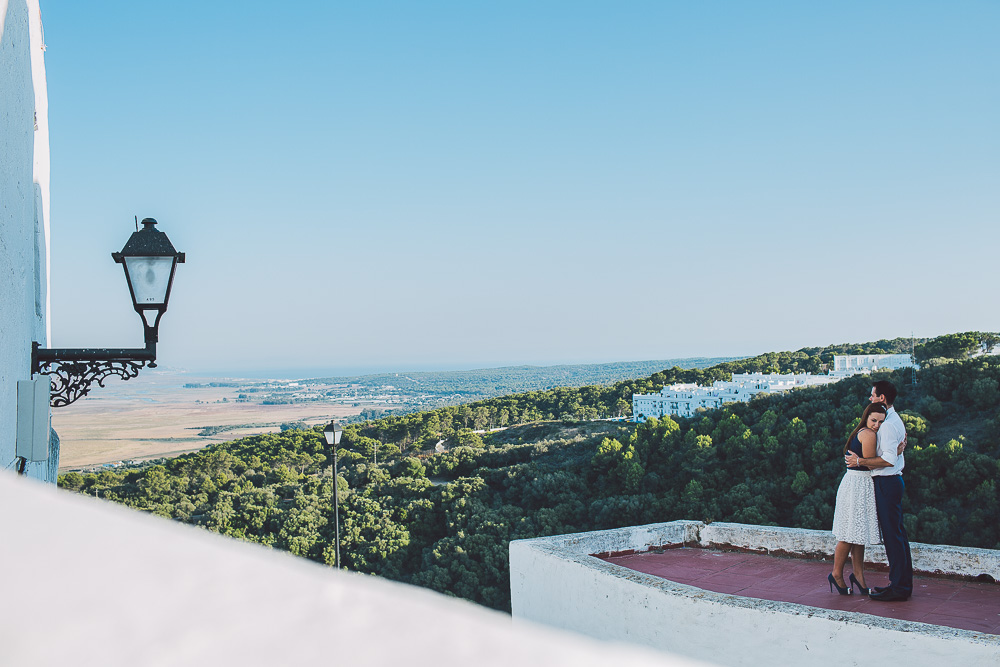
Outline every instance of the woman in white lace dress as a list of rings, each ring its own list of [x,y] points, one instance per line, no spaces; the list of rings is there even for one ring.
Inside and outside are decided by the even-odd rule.
[[[841,595],[850,595],[856,585],[862,594],[869,594],[869,589],[865,586],[864,567],[865,544],[880,544],[881,538],[877,520],[874,487],[869,468],[859,466],[848,469],[838,489],[832,534],[838,539],[834,554],[833,570],[828,579],[832,590],[835,586]],[[851,433],[844,448],[844,454],[850,451],[863,458],[876,457],[876,433],[886,417],[886,407],[877,403],[871,403],[865,408],[859,424]],[[844,568],[849,554],[851,558],[853,571],[848,582],[844,581]]]

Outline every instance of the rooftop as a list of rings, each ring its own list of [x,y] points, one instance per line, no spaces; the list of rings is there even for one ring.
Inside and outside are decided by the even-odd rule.
[[[727,551],[694,547],[680,547],[632,554],[604,556],[604,560],[630,569],[713,592],[834,610],[923,623],[996,635],[1000,635],[1000,585],[994,582],[942,576],[914,575],[914,593],[908,601],[888,603],[873,601],[857,593],[847,596],[831,593],[827,578],[831,568],[831,561],[785,557],[734,550]],[[866,584],[871,585],[886,585],[888,568],[881,564],[866,566]],[[844,576],[851,573],[849,564]]]
[[[510,542],[512,610],[515,618],[539,621],[602,639],[632,642],[732,667],[771,664],[781,655],[781,664],[809,665],[893,663],[916,667],[938,667],[942,664],[1000,665],[1000,585],[1000,551],[943,545],[911,543],[917,590],[906,603],[882,603],[859,596],[841,596],[830,592],[827,577],[836,540],[826,531],[716,522],[676,521]],[[884,548],[873,546],[866,553],[868,585],[880,585],[887,580]]]

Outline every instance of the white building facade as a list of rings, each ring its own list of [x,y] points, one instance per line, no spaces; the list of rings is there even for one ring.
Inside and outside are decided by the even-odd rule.
[[[716,381],[710,387],[693,384],[679,384],[666,386],[657,394],[633,394],[633,413],[635,421],[641,422],[650,417],[660,418],[666,415],[689,417],[694,415],[699,408],[712,409],[722,407],[725,403],[745,402],[762,393],[780,393],[794,388],[825,384],[836,380],[825,375],[813,375],[808,373],[788,374],[745,373],[733,375],[732,381]]]
[[[26,462],[17,458],[18,381],[30,379],[31,344],[34,340],[47,348],[49,339],[49,159],[47,97],[43,54],[42,27],[38,0],[7,0],[0,2],[0,466],[7,470],[20,469],[29,476],[54,482],[58,463],[58,446],[55,440],[50,442],[50,455],[46,461]]]
[[[909,354],[895,355],[851,355],[835,356],[833,369],[828,375],[816,375],[808,373],[790,374],[749,373],[733,374],[731,381],[716,381],[710,387],[696,384],[678,384],[666,386],[657,394],[633,394],[633,419],[640,423],[651,417],[661,418],[666,415],[692,417],[700,408],[714,409],[733,402],[747,402],[760,393],[780,393],[796,388],[823,385],[855,375],[871,373],[875,370],[894,370],[914,366]]]
[[[878,370],[896,370],[916,367],[911,356],[907,354],[874,354],[872,355],[839,355],[834,357],[834,365],[829,374],[839,379],[859,374],[868,374]]]

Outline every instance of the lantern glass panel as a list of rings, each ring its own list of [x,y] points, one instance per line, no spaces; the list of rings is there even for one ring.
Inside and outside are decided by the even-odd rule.
[[[124,257],[133,292],[136,307],[149,306],[165,305],[173,265],[175,258],[171,256],[148,256],[130,257]]]

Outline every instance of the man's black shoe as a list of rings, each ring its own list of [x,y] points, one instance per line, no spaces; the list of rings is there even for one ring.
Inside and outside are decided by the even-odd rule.
[[[871,594],[876,594],[884,592],[889,590],[891,588],[887,586],[888,587],[874,587],[870,588]]]
[[[904,601],[908,600],[910,596],[906,594],[895,592],[888,588],[885,588],[878,592],[872,593],[869,597],[869,599],[877,601],[893,602],[894,601]]]

